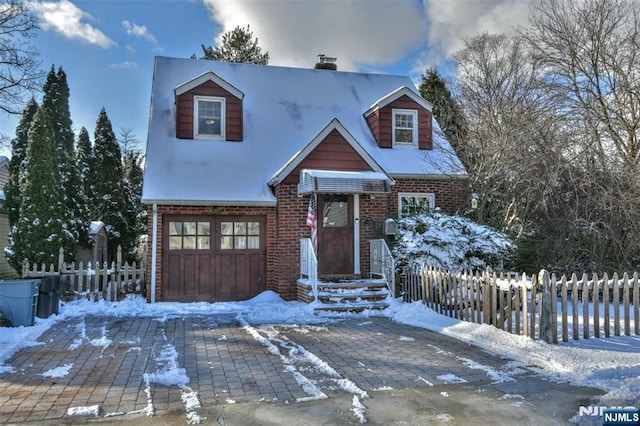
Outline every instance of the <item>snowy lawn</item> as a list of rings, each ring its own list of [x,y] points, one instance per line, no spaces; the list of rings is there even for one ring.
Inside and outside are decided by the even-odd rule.
[[[590,339],[552,345],[503,332],[491,326],[468,323],[437,314],[419,302],[408,304],[393,300],[389,308],[381,312],[358,314],[340,314],[341,317],[376,315],[386,316],[398,322],[435,331],[480,347],[491,353],[510,358],[555,381],[598,388],[608,392],[602,399],[603,404],[640,406],[640,336],[623,336],[612,338]],[[275,293],[268,291],[247,302],[214,303],[164,303],[148,304],[143,298],[133,297],[121,302],[99,302],[77,301],[62,304],[59,315],[43,320],[37,318],[34,327],[0,328],[0,372],[11,372],[13,368],[5,363],[20,349],[36,344],[38,338],[50,327],[60,321],[86,315],[121,317],[137,316],[164,319],[195,315],[223,313],[240,314],[250,324],[308,324],[332,322],[329,318],[315,315],[311,305],[298,302],[285,302]],[[162,369],[155,374],[149,374],[145,378],[148,382],[172,380],[163,376]],[[71,366],[66,366],[44,373],[53,377],[64,375]],[[184,397],[188,399],[190,390],[184,383]],[[166,363],[171,364],[172,354],[166,353]]]

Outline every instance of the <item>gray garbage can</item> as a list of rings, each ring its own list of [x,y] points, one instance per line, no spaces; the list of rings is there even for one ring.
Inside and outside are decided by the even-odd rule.
[[[44,319],[48,318],[53,314],[59,314],[60,286],[60,275],[54,276],[47,276],[39,278],[40,282],[37,308],[36,312],[36,316]]]
[[[34,279],[22,279],[20,280],[14,280],[0,281],[0,311],[5,317],[9,319],[14,327],[23,326],[34,326],[35,316],[38,301],[40,280]]]

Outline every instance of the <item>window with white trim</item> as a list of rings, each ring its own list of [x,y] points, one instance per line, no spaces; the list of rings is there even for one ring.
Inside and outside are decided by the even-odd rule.
[[[220,97],[198,96],[194,96],[194,138],[207,139],[225,139],[225,99]]]
[[[418,147],[418,114],[417,110],[393,109],[392,111],[393,141],[393,146],[399,146]]]
[[[401,218],[415,215],[427,212],[429,210],[435,208],[435,194],[431,193],[398,193],[398,217]]]

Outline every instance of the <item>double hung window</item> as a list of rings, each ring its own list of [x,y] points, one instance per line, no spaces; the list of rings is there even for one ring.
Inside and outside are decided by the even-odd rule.
[[[225,98],[202,96],[194,96],[194,137],[202,139],[225,139]]]

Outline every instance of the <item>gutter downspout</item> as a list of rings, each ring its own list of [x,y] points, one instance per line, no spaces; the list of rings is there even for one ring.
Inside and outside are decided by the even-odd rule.
[[[153,222],[152,229],[152,245],[151,268],[151,303],[156,303],[156,279],[157,257],[157,226],[158,212],[157,203],[153,203],[153,211],[152,218]]]

